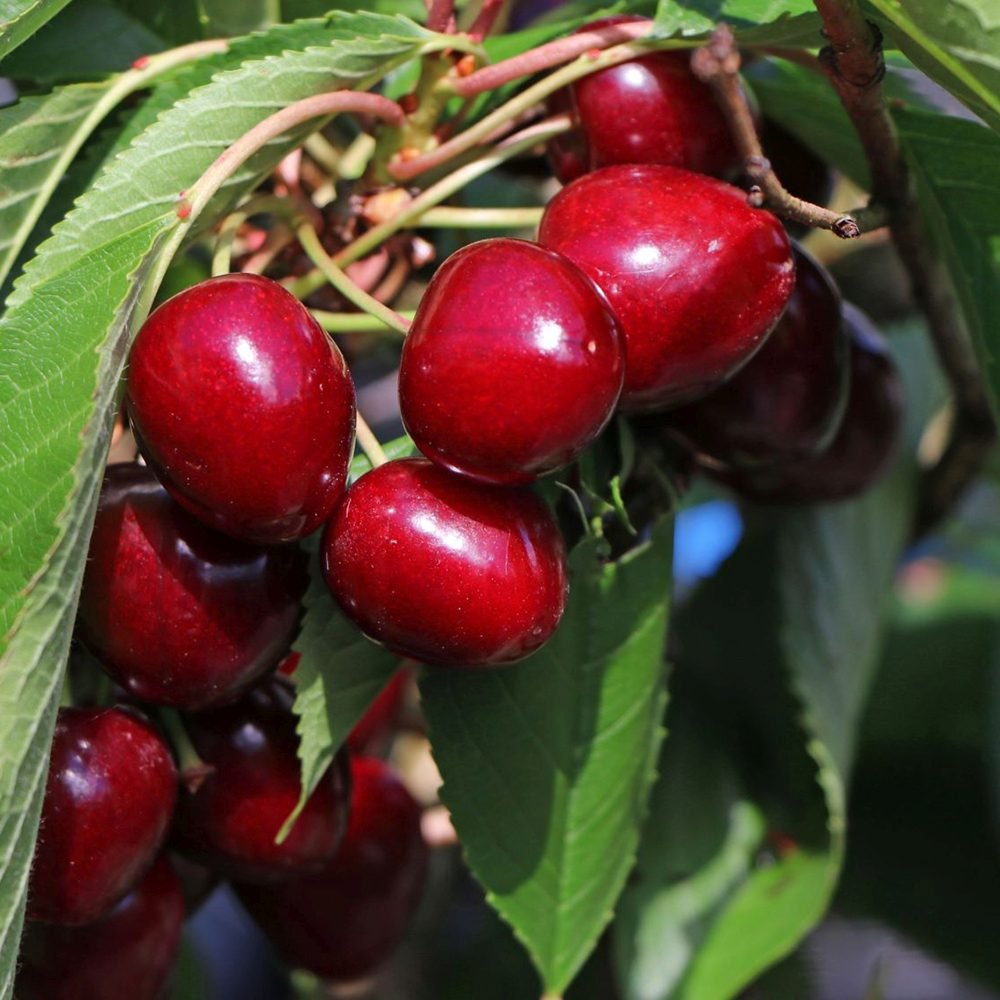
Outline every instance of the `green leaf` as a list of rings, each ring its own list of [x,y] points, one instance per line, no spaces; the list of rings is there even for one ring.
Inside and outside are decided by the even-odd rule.
[[[720,21],[732,25],[741,43],[764,45],[814,45],[819,43],[821,23],[811,0],[660,0],[655,17],[654,37],[698,37],[708,35]]]
[[[1000,401],[1000,343],[995,314],[1000,297],[1000,187],[996,182],[997,164],[1000,160],[1000,135],[973,122],[901,108],[894,115],[902,147],[915,182],[920,210],[936,249],[948,269],[966,323],[972,335],[981,364],[987,376],[995,407]]]
[[[0,0],[0,60],[28,39],[67,4],[70,0]]]
[[[132,327],[148,305],[168,247],[184,231],[175,211],[177,192],[191,185],[226,146],[275,109],[312,94],[341,86],[368,86],[424,46],[444,45],[444,41],[401,19],[358,15],[276,29],[268,38],[275,54],[224,73],[166,112],[106,169],[17,280],[0,327],[0,498],[5,514],[0,533],[0,755],[0,858],[4,861],[0,875],[0,997],[10,994],[27,868],[34,838],[54,707],[69,639],[98,485],[109,438],[114,399]],[[295,139],[271,143],[227,184],[218,204],[241,193],[279,160]]]
[[[655,787],[637,874],[622,900],[622,921],[616,930],[620,982],[628,1000],[711,1000],[733,996],[794,947],[827,910],[844,856],[846,796],[858,725],[876,663],[897,560],[905,543],[916,480],[908,450],[892,474],[864,497],[835,505],[785,510],[748,521],[748,535],[735,554],[678,614],[678,643],[681,650],[660,770],[666,777]],[[923,339],[913,334],[903,337],[906,382],[913,409],[908,439],[912,447],[929,406],[939,397],[924,381],[932,363]],[[766,866],[759,864],[754,816],[764,816],[769,829],[781,834],[775,856]],[[685,765],[695,771],[689,785],[677,774]]]
[[[203,25],[200,15],[200,0],[172,0],[168,3],[151,3],[147,0],[115,0],[115,5],[171,45],[175,46],[184,44],[204,38]]]
[[[11,78],[31,80],[37,83],[75,82],[101,77],[109,73],[126,70],[138,57],[161,51],[165,46],[163,40],[106,0],[76,0],[2,63],[0,72]]]
[[[632,864],[662,730],[660,724],[665,696],[663,656],[671,568],[672,522],[665,518],[655,527],[651,540],[616,563],[602,564],[595,541],[582,542],[571,555],[570,597],[563,622],[547,645],[520,664],[494,671],[428,671],[421,687],[434,755],[444,780],[442,796],[451,813],[471,867],[494,906],[524,943],[549,993],[562,993],[587,957],[608,920]]]
[[[994,129],[1000,129],[1000,12],[994,0],[910,0],[867,0],[889,43],[900,49],[920,69],[964,103]]]

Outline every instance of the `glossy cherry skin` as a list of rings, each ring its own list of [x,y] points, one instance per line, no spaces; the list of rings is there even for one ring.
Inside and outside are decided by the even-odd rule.
[[[841,298],[827,270],[802,250],[795,247],[796,284],[786,310],[758,353],[734,376],[708,396],[664,415],[662,419],[667,429],[707,459],[734,467],[788,462],[807,457],[829,444],[842,418],[847,399],[849,340],[841,319]]]
[[[399,377],[400,408],[404,425],[421,452],[436,463],[479,480],[501,484],[525,483],[569,463],[598,436],[613,414],[621,389],[624,370],[623,348],[617,325],[608,303],[590,279],[565,257],[526,241],[501,238],[474,243],[451,255],[436,272],[424,295],[404,344]]]
[[[566,255],[591,276],[609,298],[625,337],[626,369],[621,408],[634,411],[656,409],[692,400],[714,389],[750,359],[780,317],[794,286],[794,268],[789,240],[776,217],[748,206],[744,192],[713,178],[666,166],[613,166],[589,173],[560,191],[547,206],[540,227],[539,242]]]
[[[328,769],[282,844],[274,841],[299,799],[301,784],[293,690],[284,678],[276,677],[252,689],[238,703],[219,709],[185,716],[185,727],[195,751],[211,771],[191,789],[181,787],[171,843],[192,859],[228,877],[251,881],[267,881],[318,870],[337,848],[345,828],[349,793],[343,760]]]
[[[123,464],[108,467],[99,504],[80,599],[78,632],[112,676],[129,694],[144,701],[195,709],[230,701],[279,661],[296,634],[306,580],[304,555],[295,547],[264,547],[232,539],[205,527],[173,501],[146,466]]]
[[[335,981],[353,981],[369,975],[391,955],[403,936],[420,899],[426,872],[428,851],[421,834],[419,805],[384,762],[360,756],[351,760],[353,791],[348,829],[341,848],[320,874],[267,886],[238,885],[236,892],[287,963]]]
[[[755,502],[767,504],[789,504],[835,502],[857,496],[871,488],[887,470],[900,444],[903,420],[903,389],[898,370],[882,337],[865,314],[845,303],[843,317],[850,339],[850,386],[846,411],[832,443],[817,455],[787,465],[751,470],[712,469],[712,474]]]
[[[154,859],[166,834],[176,799],[177,773],[167,746],[151,725],[137,713],[123,708],[63,708],[58,712],[39,833],[29,885],[28,917],[69,926],[95,921],[128,891]]]
[[[288,541],[311,533],[325,521],[344,488],[354,440],[355,398],[353,383],[341,354],[301,303],[275,281],[251,274],[232,274],[209,279],[171,298],[148,317],[133,345],[127,376],[127,409],[143,455],[174,497],[206,524],[239,538],[261,543]]]
[[[129,893],[98,921],[77,927],[28,922],[22,942],[15,995],[22,1000],[160,1000],[178,953],[184,918],[184,903],[179,881],[165,857],[161,856]]]
[[[468,666],[506,663],[528,655],[543,644],[556,628],[564,608],[567,583],[564,545],[557,526],[545,505],[528,489],[490,487],[453,474],[423,459],[393,461],[366,474],[349,490],[327,528],[321,548],[325,580],[338,604],[366,635],[399,654],[430,664]]]
[[[690,51],[652,53],[599,71],[577,80],[570,86],[571,106],[579,125],[579,139],[559,137],[552,142],[557,154],[552,159],[558,179],[565,184],[579,176],[565,158],[566,147],[582,140],[586,170],[621,164],[663,164],[721,177],[735,175],[742,162],[725,117],[710,88],[696,77],[690,68]],[[577,30],[586,31],[624,22],[647,20],[635,15],[620,15],[593,21]],[[563,100],[550,100],[549,111],[554,114],[566,109]]]

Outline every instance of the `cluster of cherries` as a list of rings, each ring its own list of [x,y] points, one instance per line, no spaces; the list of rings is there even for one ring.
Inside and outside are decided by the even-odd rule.
[[[577,126],[550,144],[550,162],[565,185],[544,211],[537,242],[493,238],[461,248],[436,270],[403,346],[398,392],[403,423],[423,457],[387,462],[347,485],[356,418],[354,385],[342,355],[300,302],[274,280],[245,273],[209,279],[172,297],[149,317],[136,338],[128,368],[126,408],[146,463],[109,466],[100,499],[80,603],[78,634],[115,681],[126,707],[61,709],[29,896],[29,922],[18,988],[22,1000],[99,1000],[111,989],[139,1000],[158,995],[176,951],[185,903],[165,845],[228,880],[289,962],[338,981],[367,975],[393,950],[419,897],[426,859],[417,804],[376,754],[403,683],[397,680],[330,770],[285,839],[277,838],[301,791],[291,689],[277,668],[296,637],[307,574],[299,540],[322,528],[322,573],[337,603],[365,634],[401,656],[440,666],[496,666],[522,658],[544,644],[558,626],[567,594],[565,547],[556,520],[529,484],[571,463],[598,438],[617,409],[687,450],[697,465],[749,498],[766,502],[836,500],[864,490],[883,471],[899,434],[901,387],[891,359],[867,320],[841,300],[826,270],[790,242],[781,224],[729,183],[741,165],[720,112],[681,54],[658,52],[594,74],[553,97],[552,111],[571,110]],[[175,708],[202,766],[178,772],[170,748],[139,709],[143,704]]]

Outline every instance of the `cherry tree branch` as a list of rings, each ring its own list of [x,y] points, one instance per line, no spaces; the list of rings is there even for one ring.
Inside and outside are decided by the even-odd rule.
[[[983,467],[998,433],[985,382],[945,268],[932,249],[919,214],[903,154],[880,87],[885,68],[879,28],[865,20],[857,0],[815,0],[829,44],[820,53],[820,62],[856,129],[870,165],[873,198],[887,207],[892,238],[912,285],[914,295],[926,317],[939,360],[954,394],[955,417],[950,438],[937,463],[923,474],[915,526],[918,536],[939,524]]]
[[[781,217],[812,227],[825,229],[844,239],[852,239],[886,224],[887,218],[884,211],[876,204],[846,214],[835,212],[792,195],[784,188],[763,151],[750,108],[739,77],[741,58],[731,30],[726,24],[719,24],[707,44],[693,52],[691,63],[693,72],[714,91],[744,162],[744,171],[753,184],[748,199],[754,207],[765,207]]]

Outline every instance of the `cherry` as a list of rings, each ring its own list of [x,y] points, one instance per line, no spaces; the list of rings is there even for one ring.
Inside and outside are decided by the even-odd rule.
[[[275,677],[251,690],[239,702],[226,707],[185,717],[185,726],[192,745],[209,770],[202,780],[191,782],[191,789],[181,788],[173,831],[173,845],[195,860],[227,876],[250,881],[265,881],[316,870],[335,852],[345,827],[348,790],[342,761],[327,770],[282,844],[274,841],[300,797],[301,781],[292,689],[284,679]]]
[[[848,373],[848,339],[841,320],[840,294],[826,270],[800,248],[795,247],[796,275],[795,287],[786,310],[759,352],[733,377],[706,397],[668,413],[664,419],[667,428],[710,461],[737,466],[793,461],[807,456],[830,444],[846,406]]]
[[[886,471],[899,445],[903,416],[903,389],[898,371],[884,340],[866,315],[848,303],[844,305],[843,317],[850,339],[850,387],[845,414],[832,443],[817,455],[787,465],[748,470],[712,470],[712,474],[748,498],[760,503],[814,503],[840,501],[860,494],[871,488]]]
[[[328,586],[343,610],[366,634],[398,654],[433,664],[470,666],[511,662],[532,652],[550,637],[563,613],[566,590],[565,550],[560,533],[547,508],[531,491],[521,488],[496,489],[455,475],[421,458],[393,461],[366,474],[348,492],[328,525],[322,544],[323,571]]]
[[[29,886],[28,917],[71,926],[96,920],[130,889],[154,858],[165,836],[175,803],[177,775],[169,750],[152,726],[135,712],[121,708],[94,709],[61,708],[57,718],[39,832]]]
[[[295,636],[306,579],[304,557],[295,547],[266,548],[232,539],[206,528],[172,500],[148,468],[128,463],[108,467],[97,512],[79,606],[79,633],[120,685],[140,700],[194,709],[232,700],[264,672],[275,666]]]
[[[129,893],[99,920],[76,928],[29,922],[22,942],[15,993],[19,1000],[155,1000],[162,996],[178,951],[184,918],[184,905],[180,884],[168,861],[162,855]]]
[[[716,179],[666,166],[645,165],[609,167],[590,173],[561,190],[547,206],[541,222],[539,242],[566,255],[595,280],[609,298],[625,337],[626,367],[622,409],[647,410],[688,401],[711,391],[748,361],[780,317],[794,285],[794,268],[789,242],[778,220],[772,214],[749,207],[743,192]]]
[[[354,387],[343,357],[311,315],[288,291],[269,279],[250,274],[232,274],[209,279],[174,296],[149,316],[133,344],[127,379],[127,407],[142,453],[176,500],[211,527],[260,544],[284,541],[310,534],[325,521],[344,488],[353,444],[355,409]]]
[[[384,762],[359,756],[350,762],[353,787],[349,825],[341,848],[320,874],[269,886],[237,885],[241,900],[287,962],[325,978],[340,981],[356,980],[373,972],[396,949],[418,904],[426,873],[428,851],[421,834],[419,805]]]
[[[579,123],[579,135],[554,139],[552,162],[559,180],[566,184],[580,175],[573,169],[582,160],[587,169],[623,164],[662,164],[718,176],[735,175],[742,162],[727,122],[710,88],[696,77],[690,67],[689,51],[652,53],[590,74],[571,84],[571,106]],[[578,29],[579,33],[619,23],[648,20],[637,15],[618,15],[593,21]],[[549,112],[555,114],[567,109],[565,98],[550,99]],[[579,147],[574,144],[583,144],[583,157],[570,158],[566,154]]]
[[[526,241],[503,238],[476,242],[456,252],[438,269],[424,295],[404,344],[399,379],[402,421],[419,449],[436,463],[483,481],[506,484],[527,482],[569,463],[598,436],[612,415],[621,390],[624,363],[617,325],[606,300],[590,279],[565,257]]]

